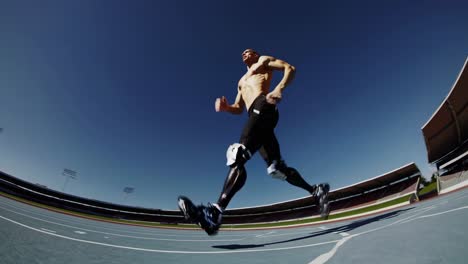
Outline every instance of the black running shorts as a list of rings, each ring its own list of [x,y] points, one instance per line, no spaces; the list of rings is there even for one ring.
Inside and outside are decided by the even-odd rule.
[[[280,147],[274,132],[276,126],[279,118],[278,110],[276,105],[268,103],[265,95],[260,95],[255,99],[248,112],[249,118],[244,128],[239,142],[244,145],[253,154],[259,150],[262,157],[267,163],[268,167],[274,160],[281,161]]]

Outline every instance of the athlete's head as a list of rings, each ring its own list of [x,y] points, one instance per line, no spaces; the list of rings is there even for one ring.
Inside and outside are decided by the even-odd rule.
[[[251,49],[246,49],[242,54],[242,59],[245,64],[250,65],[257,62],[260,56],[255,50]]]

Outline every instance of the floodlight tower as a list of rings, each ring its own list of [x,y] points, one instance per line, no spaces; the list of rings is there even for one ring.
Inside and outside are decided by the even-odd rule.
[[[65,192],[65,188],[70,178],[71,179],[76,180],[77,174],[77,172],[72,170],[68,169],[65,168],[62,173],[63,176],[65,176],[65,182],[62,189],[62,192]]]
[[[123,189],[124,195],[124,196],[122,200],[122,205],[124,201],[125,201],[129,194],[134,192],[135,188],[131,187],[126,187]]]

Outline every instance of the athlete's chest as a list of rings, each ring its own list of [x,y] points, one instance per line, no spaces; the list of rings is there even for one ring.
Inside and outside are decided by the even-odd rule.
[[[251,70],[248,70],[242,77],[239,82],[240,87],[252,86],[256,86],[260,85],[261,86],[265,83],[269,83],[269,80],[270,82],[272,76],[272,72],[271,71],[259,70],[255,71]]]

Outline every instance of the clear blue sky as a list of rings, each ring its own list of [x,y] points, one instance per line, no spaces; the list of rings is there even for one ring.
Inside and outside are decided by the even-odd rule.
[[[297,67],[296,78],[284,93],[280,108],[280,120],[276,131],[286,163],[297,168],[310,183],[327,181],[336,189],[388,172],[414,161],[428,178],[431,173],[421,129],[447,95],[468,54],[468,3],[464,1],[157,1],[81,1],[0,1],[0,128],[0,169],[22,179],[61,191],[66,180],[61,173],[65,167],[79,172],[76,180],[70,180],[65,189],[67,193],[99,200],[153,208],[177,209],[176,199],[179,194],[189,195],[196,202],[216,201],[226,176],[225,152],[228,145],[237,142],[246,117],[214,112],[214,100],[223,95],[233,102],[238,81],[245,71],[240,52],[249,47],[284,60]],[[258,154],[247,164],[248,176],[246,185],[232,200],[230,208],[267,204],[306,196],[305,191],[268,177],[264,163]],[[123,187],[135,187],[135,192],[124,199]]]

